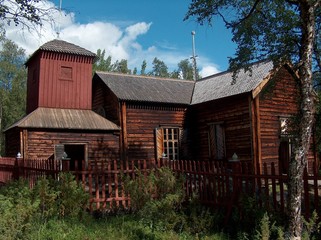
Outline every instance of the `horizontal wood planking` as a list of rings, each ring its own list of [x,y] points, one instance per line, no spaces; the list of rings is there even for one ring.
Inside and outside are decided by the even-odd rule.
[[[88,161],[97,160],[103,161],[109,158],[119,158],[119,136],[114,134],[110,132],[101,133],[95,132],[79,132],[73,131],[67,132],[43,131],[34,129],[32,130],[28,130],[27,138],[28,138],[26,149],[27,154],[26,157],[29,158],[47,158],[51,156],[54,152],[54,145],[58,144],[77,143],[82,143],[88,145]]]
[[[128,155],[129,159],[148,159],[151,161],[155,161],[155,129],[160,126],[173,127],[183,127],[184,123],[184,119],[186,107],[164,106],[153,105],[141,103],[135,104],[129,104],[127,108],[127,129],[128,151]]]
[[[209,102],[199,105],[192,106],[190,114],[192,115],[192,120],[189,125],[189,127],[193,133],[193,138],[198,140],[192,144],[194,149],[193,158],[203,160],[209,160],[208,139],[208,125],[212,123],[222,123],[225,129],[225,135],[226,157],[230,159],[235,152],[238,155],[240,160],[246,161],[251,160],[251,141],[250,118],[249,107],[247,95],[240,95],[232,98]]]
[[[279,148],[281,139],[280,134],[280,117],[293,117],[299,112],[299,94],[297,84],[292,75],[284,68],[281,69],[276,76],[265,88],[260,94],[260,114],[261,132],[262,154],[262,160],[266,163],[275,163],[277,169],[279,166],[278,162],[279,158]],[[312,163],[314,159],[313,149],[311,147],[309,154],[309,166],[312,167]]]

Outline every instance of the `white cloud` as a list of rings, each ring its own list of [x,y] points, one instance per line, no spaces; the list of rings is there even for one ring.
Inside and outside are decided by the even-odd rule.
[[[147,60],[147,69],[152,69],[152,60],[156,57],[161,60],[169,67],[170,71],[176,69],[178,62],[189,57],[190,53],[183,52],[182,50],[170,47],[170,43],[166,44],[166,49],[163,45],[159,45],[142,46],[137,38],[149,33],[152,23],[143,22],[129,23],[127,25],[108,22],[97,21],[84,24],[78,23],[75,18],[75,14],[71,12],[60,12],[56,10],[51,12],[51,17],[56,20],[53,24],[51,21],[44,22],[43,27],[37,31],[29,32],[21,29],[21,26],[14,26],[6,27],[6,33],[7,37],[17,43],[18,45],[26,50],[27,54],[31,54],[40,47],[44,43],[57,38],[57,31],[60,32],[59,37],[63,40],[70,42],[85,48],[95,53],[99,49],[106,49],[106,56],[110,55],[113,61],[124,59],[128,59],[128,64],[131,69],[137,67],[139,71],[143,60]],[[218,72],[218,67],[208,61],[204,62],[199,61],[198,66],[201,70],[202,77]],[[42,8],[49,9],[58,9],[51,1],[41,1],[37,4],[43,4]]]
[[[206,65],[208,66],[203,66],[201,70],[200,69],[200,74],[202,77],[206,77],[220,72],[220,71],[217,66],[213,65]]]

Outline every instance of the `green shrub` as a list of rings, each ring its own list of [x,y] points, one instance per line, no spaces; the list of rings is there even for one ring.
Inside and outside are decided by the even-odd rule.
[[[32,194],[26,181],[20,180],[10,183],[1,189],[0,198],[0,233],[1,239],[25,239],[25,237],[30,231],[39,207],[39,201],[32,201],[30,196]]]
[[[33,201],[39,201],[39,217],[41,221],[45,221],[54,216],[58,216],[57,213],[57,205],[56,201],[58,197],[59,193],[55,189],[55,182],[50,178],[42,178],[37,181],[33,189],[32,190],[32,197]]]
[[[59,175],[59,181],[55,182],[54,188],[57,195],[56,202],[58,216],[63,217],[81,217],[85,209],[88,204],[89,196],[75,180],[73,175],[70,173],[63,173]]]
[[[52,222],[52,219],[62,218],[66,218],[70,219],[76,217],[82,216],[84,209],[88,202],[88,196],[76,182],[70,173],[64,173],[59,175],[59,181],[46,178],[39,179],[33,189],[30,189],[28,182],[21,179],[10,183],[0,189],[0,233],[1,239],[28,239],[28,236],[35,225],[39,225],[46,224],[46,222]]]
[[[305,220],[307,219],[303,218],[303,234],[302,239],[306,240],[315,239],[320,239],[318,235],[319,234],[320,226],[321,222],[319,222],[317,214],[315,210],[312,214],[312,215],[309,220]]]

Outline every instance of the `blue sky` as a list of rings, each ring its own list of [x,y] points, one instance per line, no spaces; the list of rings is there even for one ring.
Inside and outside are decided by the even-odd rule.
[[[197,63],[203,77],[216,72],[226,70],[228,66],[228,57],[234,55],[235,47],[231,40],[231,34],[219,19],[211,26],[201,26],[192,19],[185,21],[183,19],[187,11],[190,1],[166,0],[94,0],[90,1],[80,0],[62,0],[62,15],[56,12],[53,16],[56,20],[54,25],[47,24],[37,33],[22,32],[19,28],[11,27],[7,29],[7,36],[16,42],[30,54],[42,44],[57,37],[55,31],[60,28],[60,38],[96,52],[98,48],[106,50],[107,55],[111,55],[113,61],[127,58],[130,68],[138,67],[138,71],[144,59],[148,62],[147,68],[152,68],[151,61],[156,57],[165,62],[171,70],[177,68],[177,63],[181,60],[191,57],[192,53],[192,31],[196,31],[195,40],[196,52],[198,56]],[[41,2],[45,7],[58,8],[59,0]]]

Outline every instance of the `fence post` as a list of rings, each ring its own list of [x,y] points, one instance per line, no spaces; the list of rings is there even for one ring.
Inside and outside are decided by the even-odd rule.
[[[15,159],[13,178],[16,180],[18,180],[20,176],[20,164],[21,166],[20,162],[23,161],[23,158],[20,152],[18,152]]]
[[[224,225],[228,225],[227,224],[232,212],[232,209],[235,203],[237,203],[239,196],[240,187],[242,187],[243,186],[239,186],[239,180],[238,175],[241,171],[240,166],[240,162],[237,155],[234,152],[232,159],[230,160],[229,161],[231,171],[230,175],[232,179],[232,184],[231,188],[233,188],[229,191],[232,191],[232,195],[230,199],[229,203],[227,207],[227,212],[224,221]]]

